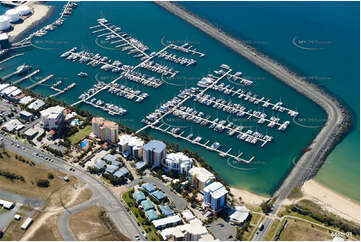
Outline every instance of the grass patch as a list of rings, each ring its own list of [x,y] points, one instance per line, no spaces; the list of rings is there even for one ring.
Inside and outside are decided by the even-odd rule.
[[[281,233],[280,236],[280,240],[283,241],[296,241],[294,240],[301,241],[324,241],[328,240],[329,241],[333,239],[331,235],[332,234],[327,231],[322,230],[317,227],[318,226],[313,226],[310,224],[300,221],[295,222],[294,220],[289,219],[287,224],[284,229]]]
[[[123,193],[122,197],[124,201],[128,206],[130,210],[136,218],[138,225],[140,225],[144,230],[147,234],[147,240],[155,241],[159,241],[163,240],[162,238],[156,230],[153,224],[148,221],[149,220],[145,218],[144,213],[141,209],[139,209],[137,204],[135,200],[132,198],[132,194],[133,190],[126,191],[128,192]]]
[[[303,195],[303,194],[300,187],[296,186],[297,187],[294,187],[290,194],[289,193],[288,199],[298,199],[302,197]]]
[[[74,145],[78,143],[83,139],[89,135],[92,131],[92,127],[89,125],[88,125],[71,136],[70,135],[69,139],[73,146]]]

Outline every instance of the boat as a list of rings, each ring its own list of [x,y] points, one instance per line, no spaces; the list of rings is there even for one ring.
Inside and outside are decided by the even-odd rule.
[[[79,72],[77,75],[80,77],[88,77],[88,74],[84,72]]]
[[[16,72],[18,75],[23,74],[29,71],[29,69],[30,71],[32,67],[28,65],[24,64],[22,65],[18,67],[17,66]]]

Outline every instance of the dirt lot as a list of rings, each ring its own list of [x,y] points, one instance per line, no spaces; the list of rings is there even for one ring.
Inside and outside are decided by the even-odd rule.
[[[122,235],[119,231],[111,231],[106,225],[104,221],[101,217],[100,214],[103,209],[96,206],[92,206],[77,213],[72,216],[70,222],[70,227],[75,235],[76,239],[84,241],[108,241],[129,240]]]
[[[0,159],[0,171],[5,171],[24,177],[24,182],[17,180],[10,180],[0,175],[0,189],[30,197],[39,198],[45,201],[45,206],[40,211],[36,211],[33,217],[34,222],[25,234],[19,227],[22,225],[14,226],[10,225],[4,233],[12,237],[12,240],[26,239],[27,240],[53,240],[55,239],[62,240],[62,238],[57,230],[57,217],[64,211],[64,207],[70,207],[85,201],[89,199],[92,195],[91,191],[87,188],[86,184],[80,182],[74,177],[70,177],[70,182],[64,182],[63,177],[67,174],[57,171],[51,170],[45,167],[38,165],[30,165],[28,161],[21,161],[13,154],[9,153],[9,156],[2,153],[3,158]],[[49,181],[49,187],[42,188],[37,185],[38,179],[44,179]],[[49,179],[49,174],[52,174],[53,178]]]
[[[280,240],[283,241],[322,241],[331,240],[333,239],[330,232],[321,229],[316,226],[312,227],[311,224],[305,223],[301,221],[288,220],[288,223],[286,227],[282,232],[280,236]]]

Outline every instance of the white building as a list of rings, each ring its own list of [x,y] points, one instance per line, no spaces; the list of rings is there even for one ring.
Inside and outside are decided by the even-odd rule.
[[[229,217],[230,221],[233,223],[237,224],[241,224],[248,218],[250,210],[247,207],[243,206],[235,206],[235,208],[231,213]]]
[[[157,140],[153,140],[144,145],[143,148],[143,160],[146,164],[151,166],[154,167],[159,166],[165,158],[166,156],[166,144],[161,141]]]
[[[37,100],[28,105],[28,108],[36,111],[37,110],[38,110],[44,106],[45,104],[45,102],[39,99],[37,99]]]
[[[9,22],[12,23],[14,23],[20,20],[20,17],[18,11],[15,9],[9,9],[11,10],[7,10],[5,13],[6,17],[10,18],[9,19]]]
[[[166,155],[166,157],[162,163],[162,164],[166,169],[175,171],[179,173],[180,174],[188,174],[189,170],[192,168],[192,164],[193,162],[191,158],[187,156],[183,153],[181,152],[177,152],[179,153],[171,153]]]
[[[206,169],[202,167],[194,167],[189,170],[189,172],[190,178],[193,186],[199,191],[203,192],[203,189],[212,182],[215,178],[215,176],[210,172]]]
[[[179,225],[175,227],[165,229],[160,232],[164,240],[171,240],[169,239],[176,240],[190,241],[209,240],[214,240],[213,236],[211,236],[205,226],[203,226],[201,221],[199,219],[195,219],[190,223],[182,225]]]
[[[40,122],[43,127],[50,130],[53,129],[57,129],[62,126],[63,123],[65,118],[64,112],[65,108],[58,105],[57,105],[41,111],[40,113],[41,117],[41,121]]]
[[[26,96],[22,98],[21,98],[19,102],[21,104],[26,105],[33,101],[35,99],[30,96]]]
[[[24,126],[20,121],[16,119],[13,119],[9,121],[4,124],[2,128],[8,132],[12,132],[14,130],[19,130],[23,128],[24,128]]]
[[[0,31],[4,31],[9,29],[11,26],[9,20],[9,18],[7,16],[3,15],[1,16],[0,17]]]
[[[173,215],[175,216],[170,216],[163,218],[155,220],[152,221],[152,222],[156,229],[166,228],[168,227],[175,226],[180,223],[181,223],[182,220],[181,219],[178,215]]]
[[[140,159],[142,159],[144,141],[138,137],[129,135],[125,134],[127,135],[122,135],[120,136],[118,144],[120,152],[124,153],[122,154],[130,155],[135,158]]]
[[[21,5],[15,8],[19,15],[21,16],[25,16],[30,14],[31,12],[31,8],[29,6],[25,5]]]

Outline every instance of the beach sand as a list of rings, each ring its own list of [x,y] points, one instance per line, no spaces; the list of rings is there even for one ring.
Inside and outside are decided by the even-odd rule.
[[[268,200],[269,198],[270,197],[266,197],[252,193],[246,190],[234,188],[235,187],[231,187],[230,190],[230,192],[235,196],[233,197],[237,199],[240,197],[243,199],[241,200],[247,204],[258,205],[259,205],[264,201]]]
[[[29,2],[27,5],[32,8],[32,15],[24,20],[22,23],[16,24],[13,25],[13,30],[8,33],[9,34],[9,38],[12,42],[17,41],[25,36],[25,34],[34,28],[40,23],[46,20],[48,16],[52,13],[53,7],[37,2]]]
[[[303,185],[302,190],[304,196],[303,198],[312,200],[316,202],[320,205],[325,209],[346,219],[356,222],[360,225],[360,204],[332,190],[313,180],[309,180]]]

